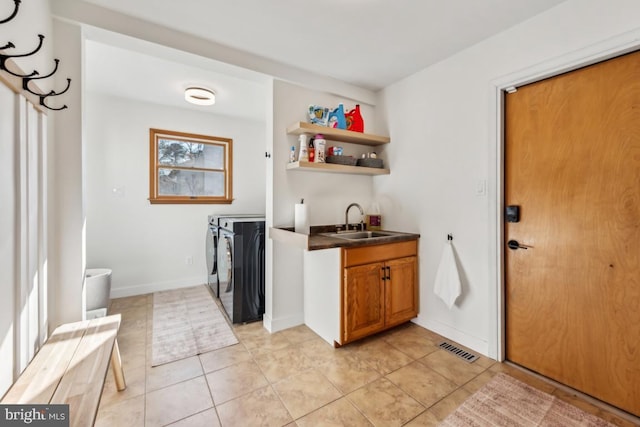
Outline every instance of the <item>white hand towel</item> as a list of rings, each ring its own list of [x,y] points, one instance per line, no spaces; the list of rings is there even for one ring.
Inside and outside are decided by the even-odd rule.
[[[447,241],[442,256],[437,272],[435,280],[434,291],[435,294],[442,299],[449,309],[452,308],[456,300],[461,293],[461,284],[454,253],[453,247],[450,241]]]

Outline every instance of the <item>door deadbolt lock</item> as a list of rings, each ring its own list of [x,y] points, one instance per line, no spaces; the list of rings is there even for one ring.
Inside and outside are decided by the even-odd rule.
[[[514,205],[509,205],[511,206],[506,206],[505,211],[505,218],[506,222],[513,223],[518,223],[520,220],[520,206]]]

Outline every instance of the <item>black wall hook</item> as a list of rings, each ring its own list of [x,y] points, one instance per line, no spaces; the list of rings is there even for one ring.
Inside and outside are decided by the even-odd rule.
[[[448,234],[447,236],[447,240],[450,241],[454,240],[453,239],[453,238],[452,234]]]
[[[32,80],[44,79],[53,76],[57,70],[59,63],[59,59],[54,59],[55,65],[53,70],[48,75],[35,77],[31,76],[24,76],[22,85],[23,89],[37,96],[43,96],[43,94],[32,91],[28,86],[29,82]],[[51,91],[47,96],[51,95]],[[35,75],[38,75],[37,71]]]
[[[19,74],[8,69],[7,66],[7,60],[14,58],[24,58],[36,54],[43,46],[45,36],[41,34],[38,35],[39,40],[36,48],[30,52],[19,54],[11,54],[1,53],[3,51],[15,48],[15,45],[11,41],[7,42],[4,46],[0,47],[0,71],[4,71],[11,75],[22,79],[22,89],[34,95],[39,97],[39,105],[51,110],[59,111],[68,108],[66,104],[59,108],[50,107],[46,102],[47,98],[62,95],[68,91],[71,83],[71,79],[67,77],[67,85],[65,89],[60,92],[56,92],[52,89],[48,94],[43,94],[36,92],[29,88],[30,81],[35,80],[48,78],[52,76],[57,72],[59,64],[59,59],[55,59],[55,64],[53,69],[49,74],[41,76],[38,71],[34,69],[30,74]],[[20,4],[22,0],[14,0],[14,9],[12,13],[9,17],[0,20],[1,25],[14,19],[18,12]]]
[[[48,96],[53,96],[51,95],[47,95],[43,96],[40,96],[39,105],[40,105],[50,110],[57,111],[63,110],[68,108],[68,106],[66,104],[59,108],[55,108],[50,106],[45,103],[45,101]]]
[[[42,48],[44,39],[44,35],[38,34],[39,41],[38,45],[33,51],[26,53],[22,54],[10,55],[0,53],[0,69],[5,71],[10,74],[14,76],[22,78],[27,77],[31,77],[39,74],[35,69],[31,74],[25,75],[21,75],[13,72],[6,67],[6,60],[13,58],[20,58],[30,56],[38,52]],[[12,45],[8,47],[14,47],[14,45],[10,42],[8,42]]]
[[[0,24],[3,24],[12,20],[17,15],[20,3],[21,3],[21,0],[13,0],[14,2],[14,10],[10,16],[2,20],[0,20]]]
[[[51,107],[44,102],[49,97],[53,97],[61,95],[65,93],[69,90],[71,82],[71,78],[67,78],[67,86],[63,91],[59,92],[51,91],[45,95],[39,94],[29,91],[39,96],[39,104],[51,110],[58,111],[68,108],[66,104],[59,108],[55,108]]]

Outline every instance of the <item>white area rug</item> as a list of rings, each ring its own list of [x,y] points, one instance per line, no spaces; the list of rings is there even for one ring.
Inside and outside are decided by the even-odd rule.
[[[229,325],[205,285],[153,293],[152,366],[156,366],[239,343]]]

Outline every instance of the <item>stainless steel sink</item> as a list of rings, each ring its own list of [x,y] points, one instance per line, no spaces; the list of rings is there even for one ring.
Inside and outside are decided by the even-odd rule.
[[[322,233],[323,236],[330,237],[352,240],[370,239],[387,237],[395,235],[395,233],[384,232],[380,231],[355,231],[351,232],[331,233]]]

